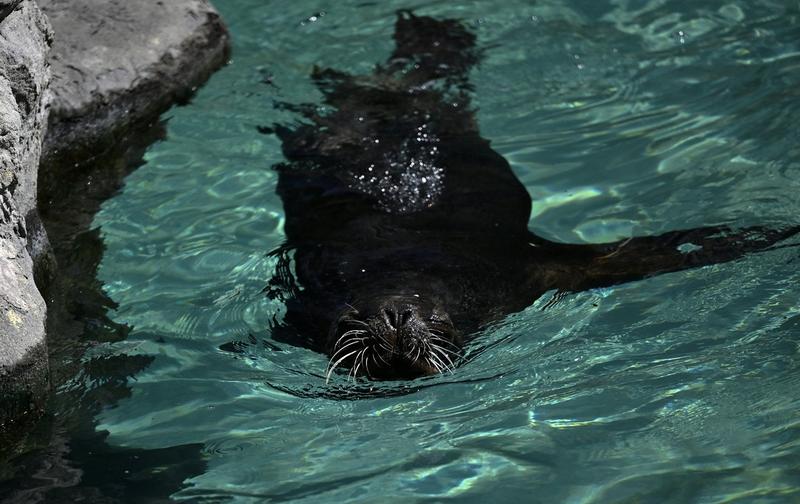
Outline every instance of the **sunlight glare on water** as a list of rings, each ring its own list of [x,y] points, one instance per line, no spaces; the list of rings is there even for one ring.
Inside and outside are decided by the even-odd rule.
[[[340,376],[325,385],[326,356],[270,341],[270,328],[284,315],[283,305],[262,293],[277,264],[267,253],[283,243],[283,207],[275,194],[276,174],[269,168],[283,159],[277,139],[257,132],[257,126],[297,119],[273,102],[314,102],[320,99],[308,76],[315,65],[365,74],[390,54],[395,9],[411,6],[403,2],[273,2],[240,0],[217,2],[233,34],[233,59],[185,106],[168,111],[168,138],[148,149],[145,162],[95,217],[107,247],[99,275],[109,296],[120,305],[111,318],[133,328],[127,340],[95,347],[90,355],[148,355],[156,358],[128,382],[132,394],[96,417],[111,446],[150,449],[201,442],[208,466],[172,498],[260,502],[267,498],[302,502],[401,501],[454,497],[467,502],[788,502],[800,500],[800,319],[798,248],[783,248],[732,262],[570,296],[548,308],[546,298],[488,330],[473,344],[474,359],[452,374],[409,382],[354,385]],[[573,0],[532,2],[427,2],[418,14],[459,18],[475,32],[487,55],[472,75],[481,134],[508,160],[534,199],[530,227],[538,234],[562,242],[601,241],[712,224],[798,224],[800,165],[800,4],[767,0]],[[231,341],[244,341],[238,353],[219,349]]]

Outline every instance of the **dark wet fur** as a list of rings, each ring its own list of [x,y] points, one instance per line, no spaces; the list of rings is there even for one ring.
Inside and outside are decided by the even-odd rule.
[[[632,281],[657,274],[733,260],[753,251],[763,250],[799,231],[797,227],[781,230],[754,227],[736,231],[720,226],[686,230],[601,244],[562,244],[544,240],[527,230],[532,200],[507,163],[480,135],[469,100],[468,72],[481,58],[474,36],[455,20],[438,20],[400,11],[395,30],[396,49],[386,63],[367,76],[354,76],[332,70],[315,69],[312,77],[324,95],[326,114],[313,104],[281,105],[297,112],[304,120],[297,126],[276,125],[263,131],[279,135],[287,162],[276,167],[280,175],[277,189],[286,211],[286,243],[276,253],[280,266],[267,291],[287,303],[285,323],[273,331],[273,338],[329,354],[328,378],[339,367],[352,377],[363,376],[375,379],[403,379],[453,370],[458,365],[464,338],[503,316],[523,309],[549,290],[566,293]],[[699,246],[689,253],[678,249],[683,243]]]

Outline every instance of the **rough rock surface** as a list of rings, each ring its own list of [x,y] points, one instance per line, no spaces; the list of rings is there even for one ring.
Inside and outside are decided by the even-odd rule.
[[[16,9],[17,9],[22,0],[0,0],[0,22]]]
[[[45,345],[45,306],[34,279],[41,289],[48,286],[56,265],[37,209],[47,211],[49,200],[64,192],[48,191],[48,186],[64,186],[64,182],[78,176],[73,166],[91,166],[99,153],[125,152],[126,143],[135,144],[138,133],[175,101],[186,98],[215,70],[227,61],[229,46],[228,32],[213,7],[205,0],[39,0],[44,16],[33,0],[0,0],[0,435],[10,419],[17,418],[41,397],[47,374],[47,353]],[[77,234],[82,230],[58,231],[59,239]],[[45,205],[37,207],[37,183],[39,196],[45,195]],[[69,258],[59,268],[69,268]],[[85,218],[75,226],[86,226]]]
[[[37,171],[42,141],[47,119],[46,94],[50,76],[47,57],[52,39],[52,32],[46,18],[33,1],[28,0],[11,9],[0,23],[0,426],[10,417],[19,415],[41,396],[42,387],[46,384],[47,358],[45,344],[45,304],[34,282],[34,263],[47,256],[49,248],[36,211]],[[17,2],[4,2],[11,5]]]
[[[53,99],[48,135],[45,141],[44,154],[48,160],[65,156],[69,152],[69,164],[79,163],[96,153],[117,143],[137,122],[150,120],[177,100],[185,98],[215,70],[227,60],[229,43],[226,28],[212,6],[206,0],[40,0],[39,4],[49,17],[56,35],[51,61],[53,68]]]

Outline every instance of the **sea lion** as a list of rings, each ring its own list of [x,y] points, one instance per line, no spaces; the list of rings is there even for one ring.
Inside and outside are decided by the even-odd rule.
[[[328,69],[315,69],[311,76],[323,94],[326,112],[314,105],[280,105],[299,113],[306,121],[290,126],[277,124],[261,130],[279,136],[286,161],[275,167],[280,175],[277,190],[286,211],[285,244],[274,253],[281,258],[268,292],[287,301],[286,323],[293,331],[275,331],[272,337],[329,354],[328,377],[338,368],[345,368],[350,376],[381,380],[414,378],[456,368],[465,339],[487,324],[526,307],[549,290],[562,294],[637,280],[648,276],[737,259],[748,252],[762,250],[799,231],[797,227],[776,231],[755,226],[735,232],[725,227],[707,227],[601,244],[570,244],[549,242],[527,230],[532,200],[503,157],[481,136],[470,104],[468,72],[482,57],[474,36],[458,20],[439,20],[402,11],[397,14],[394,37],[397,47],[386,62],[369,75],[355,76]]]

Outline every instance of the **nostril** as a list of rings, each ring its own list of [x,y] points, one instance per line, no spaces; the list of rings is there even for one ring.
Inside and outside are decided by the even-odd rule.
[[[397,315],[395,311],[391,309],[382,309],[383,315],[386,322],[391,328],[396,329],[398,326]]]
[[[393,308],[382,308],[382,314],[386,323],[393,329],[397,330],[409,324],[413,317],[414,313],[412,309],[397,310]]]

